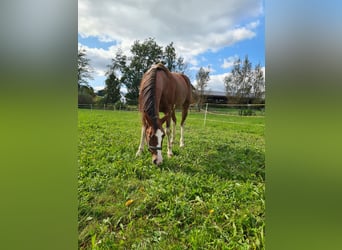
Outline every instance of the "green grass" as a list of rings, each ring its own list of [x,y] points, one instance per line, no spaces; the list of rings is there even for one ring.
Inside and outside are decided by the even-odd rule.
[[[79,177],[78,181],[79,205],[79,249],[265,249],[265,162],[264,117],[248,117],[208,115],[205,128],[203,122],[203,114],[193,112],[189,114],[185,129],[185,148],[179,148],[178,143],[174,146],[174,158],[168,159],[166,155],[166,140],[163,144],[164,161],[160,167],[151,164],[151,155],[146,149],[141,157],[135,159],[140,137],[140,115],[136,112],[88,110],[78,110],[79,140]],[[176,143],[179,141],[179,127],[177,127]]]

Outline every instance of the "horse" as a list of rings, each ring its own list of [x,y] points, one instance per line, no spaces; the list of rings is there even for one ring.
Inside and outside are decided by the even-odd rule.
[[[140,82],[139,97],[139,111],[141,114],[142,123],[140,144],[136,156],[139,156],[143,151],[145,139],[152,156],[152,162],[157,165],[161,164],[163,160],[162,153],[162,145],[165,132],[163,125],[166,121],[167,149],[168,158],[172,156],[172,146],[175,135],[176,118],[175,111],[176,108],[182,108],[182,117],[180,125],[180,147],[184,147],[184,125],[188,112],[188,108],[192,101],[192,92],[194,88],[186,75],[179,73],[169,71],[162,63],[157,63],[159,64],[152,65],[149,70],[145,72]],[[171,118],[173,122],[173,129],[172,134],[170,126]],[[164,113],[164,117],[160,118],[159,113]]]

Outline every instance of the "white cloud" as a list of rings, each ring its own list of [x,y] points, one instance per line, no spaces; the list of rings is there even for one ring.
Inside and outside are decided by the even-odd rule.
[[[206,88],[206,90],[212,91],[225,92],[224,82],[224,78],[232,73],[224,73],[222,74],[210,75],[210,79]],[[195,79],[192,83],[195,87],[197,83]]]
[[[224,82],[224,78],[230,74],[231,73],[222,73],[224,74],[211,75],[210,77],[210,81],[209,81],[207,89],[209,90],[216,91],[225,92]]]
[[[209,90],[214,91],[225,92],[224,79],[227,76],[231,75],[231,72],[227,72],[227,73],[212,75],[210,75],[210,79],[208,83],[208,85],[206,89]],[[265,76],[265,67],[262,67],[261,70],[263,71],[264,75],[264,79],[266,79]],[[196,84],[196,79],[193,83],[194,87]]]
[[[255,36],[254,30],[257,26],[259,21],[255,21],[262,13],[262,4],[260,0],[228,0],[206,1],[190,1],[176,0],[170,1],[142,0],[117,0],[114,2],[110,0],[90,1],[92,0],[79,0],[79,9],[78,13],[79,33],[83,36],[95,36],[104,41],[114,40],[124,47],[130,47],[135,40],[143,40],[149,37],[154,37],[158,44],[165,45],[173,41],[178,52],[186,59],[192,59],[194,56],[209,50],[215,51],[221,48]],[[248,23],[241,27],[240,23]]]
[[[90,58],[90,64],[93,68],[95,72],[95,76],[104,76],[107,69],[107,65],[111,64],[111,60],[114,56],[114,54],[116,50],[115,46],[110,47],[109,50],[105,50],[101,48],[92,48],[85,45],[79,43],[78,46],[84,48],[86,51],[86,55],[89,60]]]
[[[234,55],[224,59],[223,64],[220,66],[225,69],[229,68],[233,66],[235,61],[238,59],[238,55]]]
[[[265,70],[265,66],[260,69],[264,72],[263,73],[264,79],[266,79],[265,73],[266,74]]]
[[[97,1],[87,0],[78,0],[78,32],[81,37],[95,36],[101,41],[108,42],[115,41],[117,45],[105,49],[88,47],[83,45],[87,51],[87,57],[91,60],[91,64],[95,70],[95,79],[103,79],[107,68],[119,47],[125,55],[129,55],[131,47],[136,40],[144,41],[148,37],[154,38],[159,45],[164,46],[173,41],[178,55],[183,57],[189,65],[188,69],[194,72],[198,70],[205,59],[196,56],[208,51],[215,52],[224,47],[233,45],[239,42],[256,36],[255,30],[259,25],[258,19],[263,13],[262,0],[228,0],[206,1],[190,1],[178,0],[168,1],[146,0],[101,0]],[[225,74],[220,75],[212,75],[208,88],[214,91],[224,91],[223,80]],[[222,67],[227,69],[233,59],[231,57],[224,59]]]
[[[249,23],[247,26],[247,28],[252,29],[254,29],[258,27],[260,23],[260,22],[258,19],[257,21]]]

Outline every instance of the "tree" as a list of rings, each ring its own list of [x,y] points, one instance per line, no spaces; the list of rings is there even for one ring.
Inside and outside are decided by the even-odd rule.
[[[260,102],[263,98],[265,87],[264,75],[260,64],[257,64],[252,71],[252,65],[248,58],[247,54],[242,62],[239,58],[235,61],[230,75],[226,76],[224,79],[224,83],[228,100],[232,98],[236,97],[238,103],[249,103],[252,99],[255,102]]]
[[[152,37],[143,42],[135,41],[131,48],[131,56],[127,56],[123,54],[122,50],[118,50],[115,56],[112,60],[112,64],[108,66],[109,68],[108,73],[113,72],[120,76],[119,80],[121,84],[125,86],[127,90],[125,97],[127,103],[135,105],[138,101],[140,81],[144,73],[154,64],[161,62],[167,66],[172,71],[185,70],[186,66],[183,58],[179,57],[177,58],[172,42],[163,49],[163,47],[158,45]]]
[[[78,51],[78,89],[80,92],[81,86],[88,86],[89,88],[88,80],[93,79],[92,75],[91,74],[93,73],[93,69],[90,64],[90,59],[88,59],[86,55],[86,51],[84,48],[80,48]]]
[[[242,102],[246,102],[247,103],[249,102],[248,99],[250,97],[252,86],[252,65],[248,58],[248,57],[246,54],[244,61],[243,59],[241,70],[238,79],[238,93],[237,91],[238,96]]]
[[[183,57],[178,57],[177,60],[176,65],[175,72],[179,72],[180,73],[185,74],[186,69],[187,71],[188,64],[186,63],[185,62]]]
[[[157,44],[151,37],[142,43],[139,40],[135,41],[130,50],[132,56],[128,57],[123,54],[122,50],[118,50],[115,56],[112,60],[112,65],[108,65],[109,69],[107,73],[109,74],[112,72],[118,72],[121,76],[119,81],[122,85],[126,86],[127,92],[125,96],[126,100],[128,104],[137,104],[138,100],[139,90],[140,81],[143,75],[152,65],[161,61],[163,53],[162,47]]]
[[[224,83],[228,100],[229,100],[230,97],[236,97],[238,93],[240,77],[241,73],[241,62],[240,58],[239,58],[234,61],[233,68],[230,75],[226,76],[224,79]]]
[[[176,69],[176,55],[175,48],[173,46],[173,42],[170,43],[170,44],[166,46],[164,50],[162,63],[171,71],[175,71]]]
[[[92,104],[96,95],[94,92],[94,90],[91,86],[81,85],[78,90],[78,103],[81,104]]]
[[[115,72],[111,72],[105,81],[106,86],[105,88],[104,103],[106,104],[111,103],[113,104],[119,101],[120,101],[121,97],[120,89],[121,85],[119,80],[114,73]]]
[[[196,82],[197,80],[196,88],[198,92],[199,96],[198,97],[198,108],[202,108],[202,107],[204,100],[204,90],[207,86],[210,79],[209,72],[210,74],[210,67],[209,67],[206,69],[202,67],[201,67],[197,73],[196,76]]]
[[[187,64],[184,62],[184,58],[182,57],[177,57],[175,49],[173,46],[173,42],[170,43],[170,44],[166,46],[164,50],[162,63],[172,72],[177,72],[182,73],[184,74],[187,68]]]
[[[135,41],[131,49],[132,56],[130,59],[130,65],[124,73],[124,83],[127,88],[127,92],[126,96],[127,103],[132,104],[138,104],[139,88],[140,82],[144,73],[154,64],[161,62],[163,53],[162,47],[157,44],[154,39],[150,38],[142,43]]]
[[[261,102],[264,96],[265,90],[264,72],[262,70],[260,63],[256,65],[253,73],[252,84],[252,93],[254,97],[256,102]]]

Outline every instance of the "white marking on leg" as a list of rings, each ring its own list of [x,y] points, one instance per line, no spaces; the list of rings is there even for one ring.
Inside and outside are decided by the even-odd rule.
[[[171,132],[171,129],[168,127],[166,127],[166,132],[167,136],[169,136]]]
[[[138,156],[142,153],[144,145],[145,137],[145,130],[146,130],[145,126],[142,126],[141,133],[141,139],[140,144],[138,150],[136,154],[136,156]]]
[[[155,134],[155,135],[157,138],[157,147],[161,147],[162,143],[162,138],[163,132],[159,129],[158,128]],[[158,166],[161,162],[162,164],[163,159],[162,157],[161,150],[157,150],[157,162],[156,162]]]
[[[167,154],[169,158],[172,156],[172,136],[171,131],[169,127],[166,128],[167,140]]]
[[[171,123],[173,124],[172,129],[171,144],[173,144],[176,133],[176,123],[175,122]]]
[[[180,147],[184,147],[184,134],[183,136],[184,132],[184,125],[185,124],[181,125],[180,132]]]

